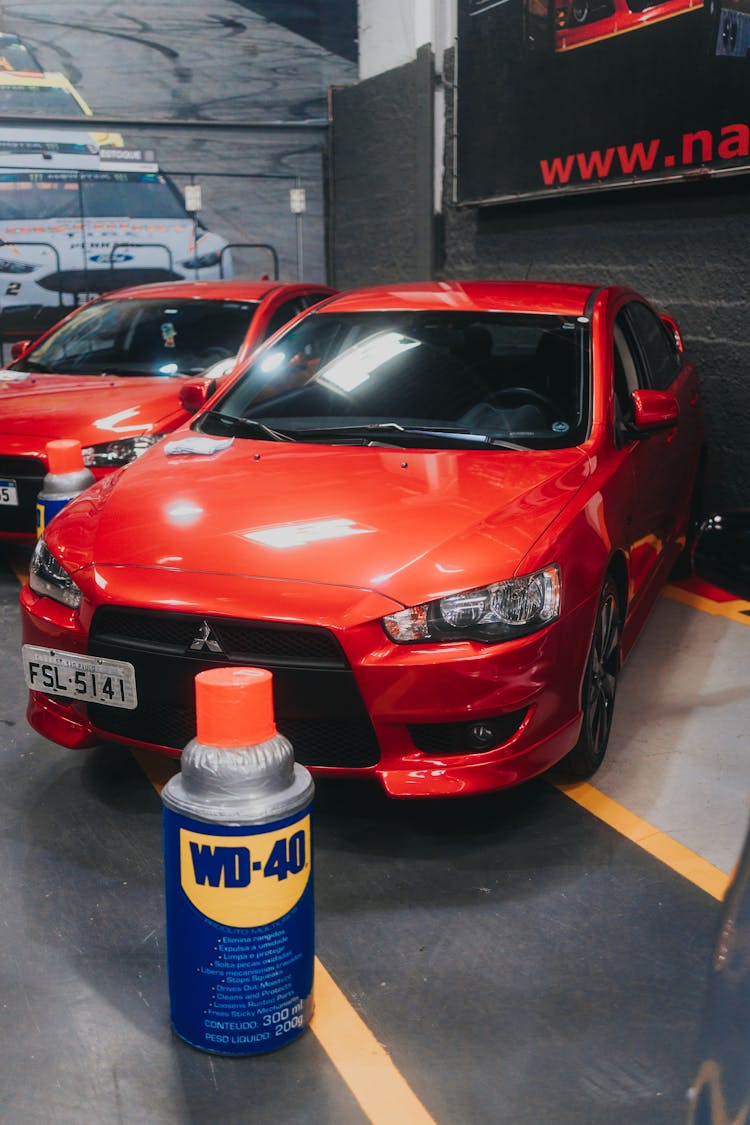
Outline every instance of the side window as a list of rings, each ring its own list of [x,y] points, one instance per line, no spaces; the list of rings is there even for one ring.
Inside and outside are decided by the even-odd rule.
[[[628,341],[628,325],[622,310],[618,315],[614,324],[613,337],[614,352],[613,359],[615,417],[615,433],[618,441],[624,438],[624,430],[633,418],[632,392],[647,385],[644,371],[640,369],[633,350]]]
[[[649,368],[651,386],[657,390],[667,390],[680,370],[680,360],[672,337],[661,320],[649,308],[638,302],[632,302],[627,308],[627,313]]]
[[[324,293],[309,293],[299,298],[301,309],[307,309],[327,298]]]
[[[264,339],[270,338],[274,333],[295,316],[304,309],[305,306],[299,297],[295,297],[282,303],[272,315],[264,335]]]

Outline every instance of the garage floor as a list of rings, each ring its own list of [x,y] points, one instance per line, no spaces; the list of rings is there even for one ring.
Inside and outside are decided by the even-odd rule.
[[[393,803],[371,788],[320,782],[316,800],[317,1010],[312,1029],[278,1053],[240,1060],[202,1054],[176,1039],[169,1026],[165,963],[159,784],[170,771],[165,760],[107,748],[78,754],[59,749],[25,726],[17,597],[24,555],[0,549],[0,737],[2,840],[0,1121],[5,1125],[37,1123],[379,1123],[654,1125],[683,1122],[696,1031],[722,893],[745,834],[750,776],[746,737],[750,710],[748,606],[671,587],[661,600],[621,679],[609,758],[593,784],[562,789],[551,779],[488,798],[427,804]]]

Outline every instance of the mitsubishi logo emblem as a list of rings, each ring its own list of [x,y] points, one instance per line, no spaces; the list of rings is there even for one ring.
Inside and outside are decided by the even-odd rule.
[[[212,631],[207,621],[203,620],[202,624],[190,646],[190,651],[201,651],[204,649],[214,653],[223,653],[221,646]]]

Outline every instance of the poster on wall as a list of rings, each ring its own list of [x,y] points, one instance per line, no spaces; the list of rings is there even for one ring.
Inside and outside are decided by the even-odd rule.
[[[721,174],[735,174],[750,169],[750,0],[459,0],[456,138],[457,203],[492,203]]]

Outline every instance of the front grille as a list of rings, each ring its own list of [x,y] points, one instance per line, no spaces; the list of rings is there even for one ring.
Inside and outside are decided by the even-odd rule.
[[[33,458],[11,457],[0,457],[0,479],[11,479],[16,482],[18,497],[18,506],[0,504],[0,532],[9,533],[34,534],[36,526],[36,502],[46,470],[45,464]]]
[[[272,671],[275,715],[278,728],[293,744],[296,760],[304,765],[365,768],[378,762],[380,748],[347,659],[334,635],[324,628],[186,614],[102,607],[94,616],[88,651],[93,655],[128,661],[135,665],[139,705],[134,711],[89,704],[89,718],[101,732],[181,750],[195,734],[194,676],[201,671],[230,664],[263,667]],[[191,643],[204,632],[205,623],[225,654],[190,650]]]
[[[312,626],[300,626],[283,623],[239,621],[214,617],[203,617],[187,614],[134,611],[104,608],[97,615],[95,625],[97,638],[102,642],[146,648],[155,651],[180,655],[188,652],[205,622],[228,660],[240,658],[246,663],[259,660],[315,662],[342,669],[348,667],[345,656],[335,637],[327,630]]]

